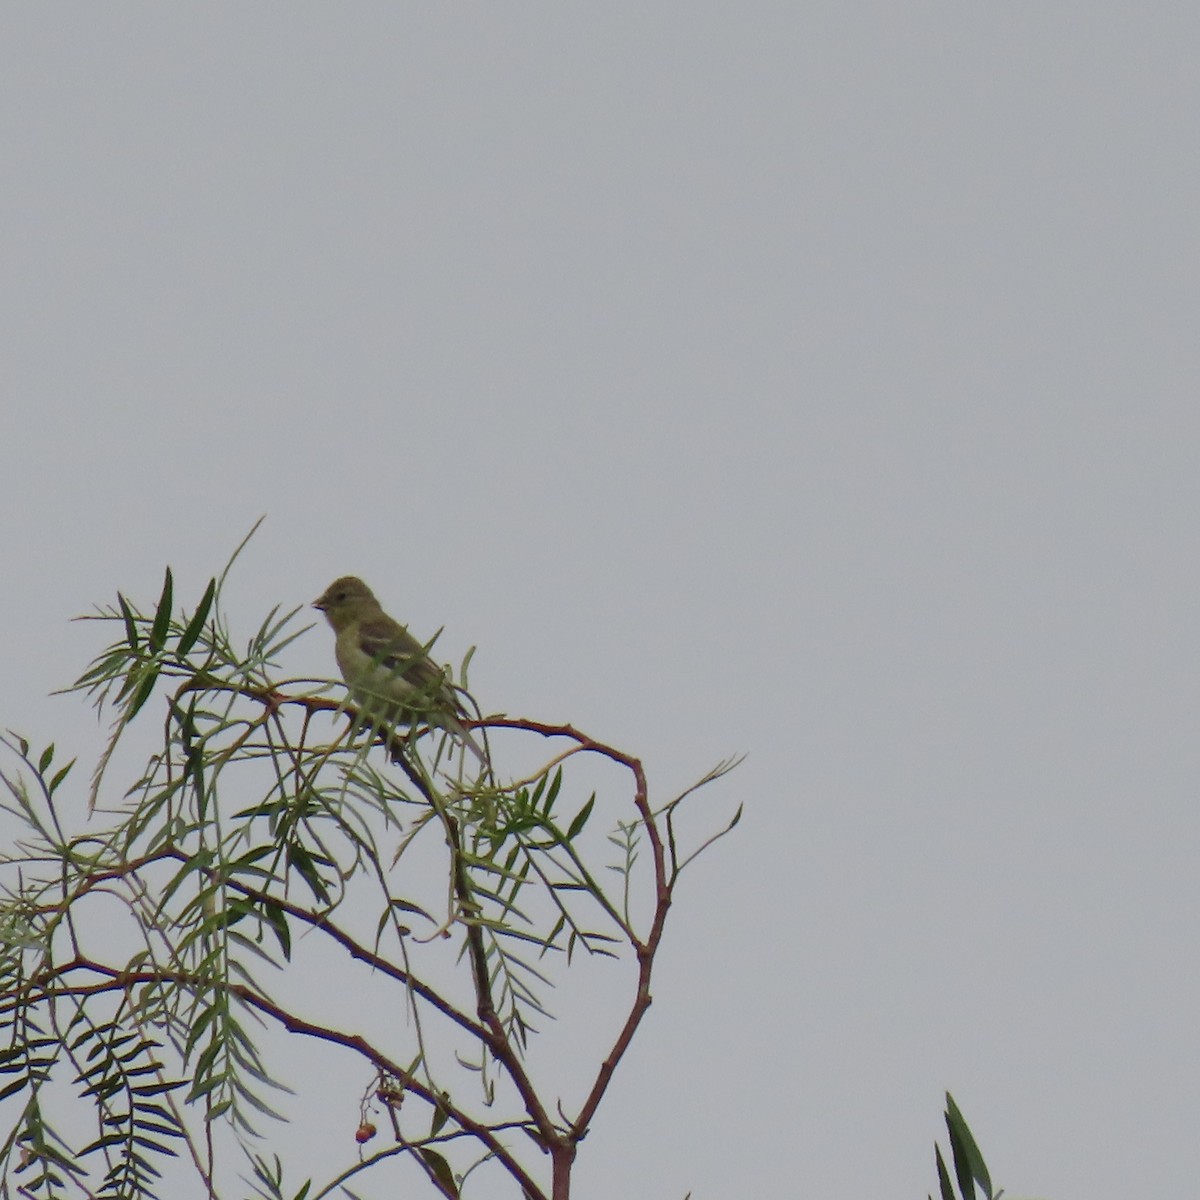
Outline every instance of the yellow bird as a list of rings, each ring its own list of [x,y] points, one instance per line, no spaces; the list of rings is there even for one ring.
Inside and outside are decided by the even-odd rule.
[[[334,581],[312,605],[323,613],[336,634],[335,657],[351,696],[366,717],[391,725],[406,725],[422,719],[446,730],[470,749],[484,766],[488,757],[461,721],[466,715],[451,684],[446,669],[432,661],[427,648],[384,611],[370,588],[359,577],[345,576]]]

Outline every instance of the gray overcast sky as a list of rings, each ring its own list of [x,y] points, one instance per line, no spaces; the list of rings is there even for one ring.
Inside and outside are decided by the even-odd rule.
[[[237,570],[229,597],[248,634],[272,604],[308,601],[339,573],[360,573],[417,632],[445,626],[447,655],[478,643],[472,681],[485,707],[577,724],[644,757],[660,800],[734,750],[751,758],[703,801],[715,823],[745,800],[746,820],[685,884],[642,1039],[580,1155],[579,1197],[925,1196],[944,1087],[959,1098],[1003,1186],[1055,1199],[1190,1195],[1200,1174],[1197,744],[1198,242],[1200,8],[1193,4],[1045,3],[818,3],[8,5],[0,17],[2,432],[0,496],[7,519],[0,725],[86,749],[99,737],[84,705],[45,694],[71,680],[98,648],[95,628],[65,622],[121,590],[152,604],[167,562],[192,600],[261,512],[270,517]],[[296,644],[293,670],[333,671],[323,628]]]

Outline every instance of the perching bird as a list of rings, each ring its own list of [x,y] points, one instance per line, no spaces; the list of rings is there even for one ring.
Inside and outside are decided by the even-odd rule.
[[[430,659],[428,650],[408,630],[385,613],[369,587],[358,577],[346,576],[335,580],[312,605],[323,612],[336,634],[335,658],[353,699],[367,717],[393,725],[425,720],[446,730],[463,742],[485,766],[488,758],[460,719],[465,715],[444,669]]]

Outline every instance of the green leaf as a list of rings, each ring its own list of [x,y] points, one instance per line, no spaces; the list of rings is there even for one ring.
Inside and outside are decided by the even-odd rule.
[[[548,817],[552,810],[553,805],[559,793],[563,778],[562,768],[558,767],[555,771],[550,781],[550,785],[541,804],[543,815]]]
[[[152,667],[146,671],[145,676],[134,695],[129,702],[125,716],[125,721],[131,721],[136,714],[149,698],[157,681],[158,675],[158,667]]]
[[[66,777],[75,764],[76,760],[72,759],[54,775],[48,786],[49,794],[53,795],[56,790]]]
[[[945,1117],[950,1136],[956,1174],[964,1198],[973,1196],[975,1182],[979,1184],[988,1200],[993,1196],[991,1181],[981,1153],[961,1112],[951,1095],[946,1093],[947,1107]]]
[[[166,1137],[182,1138],[186,1136],[185,1132],[177,1126],[172,1124],[165,1124],[147,1119],[140,1113],[137,1122],[137,1127],[140,1131],[160,1134]],[[164,1152],[173,1153],[169,1148],[163,1147]]]
[[[458,1197],[459,1191],[450,1167],[446,1159],[437,1152],[421,1146],[417,1151],[434,1177],[442,1187],[447,1196]]]
[[[565,837],[566,842],[570,842],[581,832],[590,816],[597,796],[594,792],[587,802],[572,821]]]
[[[118,603],[125,626],[127,643],[131,650],[137,650],[139,642],[135,617],[128,603],[122,594],[118,592]]]
[[[55,751],[55,747],[52,742],[45,749],[39,759],[37,771],[38,775],[43,775],[52,762]]]
[[[174,1092],[176,1088],[184,1086],[186,1080],[177,1079],[164,1081],[159,1084],[141,1084],[136,1087],[131,1087],[130,1091],[136,1096],[161,1096],[165,1092]]]
[[[435,1105],[432,1115],[429,1137],[434,1138],[439,1134],[446,1124],[449,1117],[449,1111],[442,1102]]]
[[[184,1057],[185,1061],[190,1059],[195,1047],[208,1025],[212,1023],[218,1016],[218,1010],[214,1007],[207,1007],[202,1009],[198,1015],[191,1023],[184,1049]],[[198,1065],[194,1069],[194,1074],[198,1076],[201,1072]]]
[[[286,846],[287,864],[297,872],[313,893],[316,899],[322,903],[328,903],[330,897],[325,883],[320,874],[314,858],[302,844],[291,840]]]
[[[185,657],[195,644],[199,637],[212,605],[215,596],[217,583],[214,577],[208,584],[199,606],[179,640],[176,652],[180,658]]]
[[[952,1183],[939,1146],[935,1146],[935,1152],[941,1200],[958,1200],[955,1196]]]
[[[149,639],[149,646],[152,653],[156,654],[162,649],[170,623],[173,593],[173,581],[171,569],[167,567],[165,573],[163,588],[153,622]]]
[[[261,902],[262,918],[275,934],[279,942],[284,959],[290,962],[291,952],[291,936],[285,912],[278,904],[267,897]]]
[[[434,919],[429,912],[418,904],[397,898],[391,898],[389,902],[390,908],[422,917],[432,923]]]
[[[103,1149],[125,1144],[125,1134],[117,1132],[104,1135],[79,1149],[77,1153],[80,1158]]]
[[[71,690],[85,688],[91,692],[103,680],[111,679],[123,671],[127,657],[127,653],[123,648],[94,659],[88,670],[75,681]]]

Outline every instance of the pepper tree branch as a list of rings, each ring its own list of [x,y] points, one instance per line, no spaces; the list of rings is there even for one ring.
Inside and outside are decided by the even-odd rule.
[[[409,779],[436,811],[443,824],[451,856],[453,887],[461,912],[476,994],[478,1018],[486,1031],[483,1038],[491,1053],[507,1072],[542,1140],[548,1146],[554,1145],[561,1137],[539,1096],[495,1009],[482,931],[474,918],[470,884],[462,854],[461,837],[458,821],[446,808],[428,781],[405,755],[392,755]]]
[[[566,737],[575,741],[582,750],[592,751],[627,768],[635,780],[634,801],[651,847],[655,884],[655,904],[649,932],[643,940],[631,930],[630,937],[638,962],[637,986],[631,1007],[611,1049],[603,1061],[582,1106],[564,1139],[574,1144],[583,1138],[615,1072],[652,1002],[650,987],[654,959],[660,944],[673,895],[674,877],[669,875],[662,836],[650,805],[644,770],[640,760],[587,736],[570,725],[554,725],[531,721],[503,718],[483,721],[486,726],[532,731],[547,737]]]
[[[238,998],[250,1007],[274,1020],[289,1032],[347,1048],[367,1061],[377,1070],[403,1082],[405,1088],[423,1100],[432,1108],[443,1112],[462,1129],[482,1143],[532,1200],[546,1200],[545,1194],[489,1126],[474,1119],[450,1100],[425,1085],[363,1037],[305,1020],[246,985],[216,981],[186,973],[160,970],[146,971],[123,971],[85,959],[76,958],[40,973],[30,980],[25,990],[24,1003],[36,1003],[38,992],[50,1001],[65,996],[85,997],[125,991],[141,984],[168,984],[185,988],[193,987],[212,988]],[[75,971],[87,971],[103,977],[102,983],[72,983],[66,978]],[[0,1012],[9,1006],[0,1004]]]

